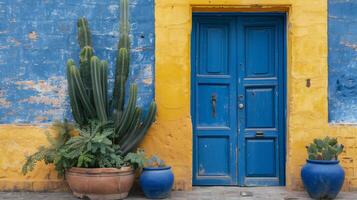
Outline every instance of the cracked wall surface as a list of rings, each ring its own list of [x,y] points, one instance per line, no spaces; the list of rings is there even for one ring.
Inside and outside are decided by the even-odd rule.
[[[73,58],[78,62],[79,50],[76,39],[76,19],[83,16],[88,19],[93,36],[93,44],[95,51],[99,58],[107,60],[112,67],[115,62],[115,57],[119,32],[119,0],[81,0],[75,1],[53,0],[30,1],[26,0],[0,0],[0,124],[15,123],[19,124],[48,123],[55,119],[70,118],[66,81],[66,59]],[[131,64],[130,81],[138,83],[139,105],[146,107],[153,98],[154,38],[154,0],[130,0],[131,44]],[[110,71],[112,77],[113,70]]]
[[[357,0],[329,0],[329,26],[328,30],[329,36],[329,121],[332,123],[344,123],[348,124],[353,123],[357,123],[357,11]]]

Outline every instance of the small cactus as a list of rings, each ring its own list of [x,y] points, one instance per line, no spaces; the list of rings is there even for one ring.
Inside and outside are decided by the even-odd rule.
[[[344,148],[343,144],[338,144],[338,142],[336,138],[325,137],[324,139],[314,139],[313,143],[306,147],[307,149],[308,154],[308,158],[311,160],[336,160],[338,159],[338,155],[342,153]]]
[[[166,167],[166,165],[164,161],[165,160],[160,159],[157,155],[153,155],[151,158],[146,161],[146,167]]]

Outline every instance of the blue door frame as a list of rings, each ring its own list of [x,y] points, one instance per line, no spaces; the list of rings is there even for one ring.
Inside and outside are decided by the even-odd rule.
[[[193,185],[228,185],[251,186],[272,186],[285,185],[285,151],[286,87],[286,13],[194,13],[192,26],[191,45],[191,110],[193,129]]]

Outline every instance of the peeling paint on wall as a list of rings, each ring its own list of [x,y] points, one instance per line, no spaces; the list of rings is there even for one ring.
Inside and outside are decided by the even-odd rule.
[[[357,123],[357,19],[357,0],[329,0],[329,70],[329,121],[332,123]]]
[[[15,123],[46,123],[56,119],[71,118],[67,94],[67,84],[65,76],[65,64],[67,59],[72,58],[78,61],[79,49],[76,39],[76,18],[84,16],[88,18],[93,36],[93,46],[99,58],[108,60],[110,66],[114,66],[119,32],[119,0],[85,0],[71,1],[55,0],[47,1],[7,0],[0,0],[0,123],[6,124]],[[131,40],[132,44],[131,55],[131,63],[130,82],[137,82],[139,96],[138,105],[143,106],[148,105],[153,98],[154,44],[154,0],[130,0]],[[112,68],[109,77],[113,76]],[[111,86],[114,80],[110,80]]]

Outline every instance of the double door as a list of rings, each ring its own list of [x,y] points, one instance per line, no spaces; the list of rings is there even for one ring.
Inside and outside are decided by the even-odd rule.
[[[285,65],[284,16],[280,15],[228,14],[198,14],[193,16],[191,46],[191,72],[192,76],[191,85],[191,110],[193,125],[193,185],[230,185],[253,186],[269,186],[284,185],[285,163],[285,148],[284,125],[285,118],[284,97],[284,69]]]

